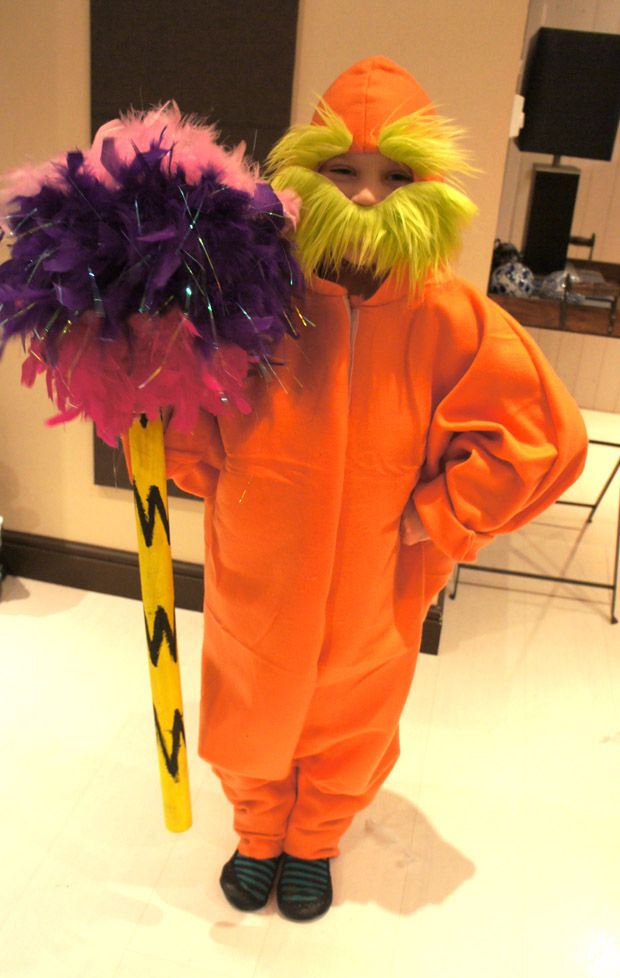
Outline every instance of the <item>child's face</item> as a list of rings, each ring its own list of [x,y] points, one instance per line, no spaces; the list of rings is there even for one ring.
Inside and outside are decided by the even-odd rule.
[[[329,180],[351,201],[361,206],[371,206],[380,202],[399,187],[414,182],[413,172],[404,165],[391,160],[378,152],[358,153],[348,152],[332,158],[321,164],[318,171]]]

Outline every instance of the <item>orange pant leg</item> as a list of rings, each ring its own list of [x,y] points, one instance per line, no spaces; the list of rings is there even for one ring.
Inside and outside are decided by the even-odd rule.
[[[349,785],[347,790],[337,790],[337,780],[326,781],[323,773],[328,765],[334,770],[334,756],[319,757],[303,760],[298,771],[298,797],[289,822],[284,844],[285,851],[300,858],[313,859],[333,857],[339,855],[339,842],[356,815],[370,804],[399,757],[399,741],[397,732],[387,747],[383,756],[370,775],[355,787]]]
[[[383,662],[365,674],[328,681],[323,676],[315,692],[289,776],[281,781],[258,780],[215,769],[234,808],[234,826],[240,837],[239,848],[243,854],[257,858],[269,858],[284,850],[292,855],[309,859],[336,856],[339,851],[339,841],[356,814],[369,805],[396,762],[399,754],[398,721],[408,694],[415,665],[415,654],[408,653]]]
[[[239,836],[238,850],[244,855],[254,858],[270,858],[278,855],[282,852],[289,819],[296,799],[296,774],[293,769],[287,779],[280,781],[265,781],[246,777],[218,768],[212,768],[220,780],[225,794],[234,807],[234,827]]]
[[[295,762],[298,767],[298,797],[289,822],[285,842],[286,851],[301,858],[318,858],[337,855],[339,841],[356,814],[368,806],[389,774],[399,756],[398,722],[408,695],[415,666],[416,654],[410,652],[376,664],[370,671],[351,673],[334,681],[323,676],[317,686],[296,754]]]

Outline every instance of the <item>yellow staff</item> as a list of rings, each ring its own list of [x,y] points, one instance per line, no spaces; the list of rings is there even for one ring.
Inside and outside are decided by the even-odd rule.
[[[150,422],[144,417],[134,422],[129,432],[129,443],[138,539],[139,563],[157,744],[165,822],[169,831],[180,832],[189,828],[192,823],[181,685],[177,649],[173,580],[164,451],[162,419]]]

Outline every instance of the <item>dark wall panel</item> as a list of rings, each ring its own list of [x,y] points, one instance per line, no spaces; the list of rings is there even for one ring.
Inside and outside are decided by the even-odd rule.
[[[146,0],[91,0],[91,118],[92,130],[131,107],[144,108],[174,98],[184,114],[196,113],[219,127],[222,141],[231,146],[244,139],[253,158],[263,160],[270,147],[289,125],[299,0]],[[123,466],[107,446],[95,439],[95,482],[104,485],[127,484]]]
[[[144,108],[173,97],[184,113],[196,112],[219,125],[224,141],[234,144],[243,138],[259,160],[289,124],[298,8],[296,0],[174,0],[91,0],[91,80],[93,129],[128,107]]]

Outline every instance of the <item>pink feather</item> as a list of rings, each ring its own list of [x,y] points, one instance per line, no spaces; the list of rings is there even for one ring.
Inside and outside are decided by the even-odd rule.
[[[64,336],[55,366],[44,363],[39,342],[34,338],[22,368],[22,383],[31,387],[40,373],[45,374],[49,396],[60,412],[46,422],[54,426],[80,416],[91,418],[95,422],[99,436],[109,444],[115,445],[119,432],[128,430],[135,417],[144,414],[150,419],[158,417],[161,405],[175,403],[174,427],[182,431],[191,431],[195,425],[199,410],[203,409],[213,414],[229,414],[235,409],[243,413],[250,412],[250,405],[242,391],[250,362],[247,352],[232,344],[222,344],[206,362],[192,343],[196,328],[178,309],[155,318],[137,314],[130,319],[131,340],[101,343],[98,318],[94,312],[86,312]]]
[[[116,153],[122,161],[128,162],[134,158],[136,150],[146,151],[161,139],[161,145],[166,148],[174,147],[171,159],[171,170],[173,174],[182,165],[189,183],[198,183],[206,168],[212,167],[217,171],[221,180],[229,186],[248,192],[253,193],[258,176],[257,167],[247,162],[245,158],[245,144],[241,143],[233,150],[227,150],[216,142],[218,134],[214,126],[201,123],[195,116],[183,116],[175,101],[171,100],[146,112],[132,110],[105,124],[96,133],[92,145],[85,155],[85,160],[92,173],[105,184],[113,185],[114,181],[101,162],[103,144],[106,139],[113,139]]]

